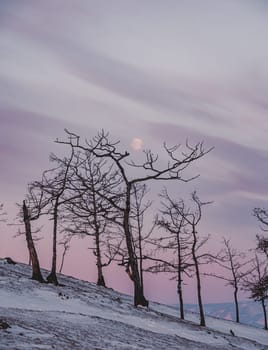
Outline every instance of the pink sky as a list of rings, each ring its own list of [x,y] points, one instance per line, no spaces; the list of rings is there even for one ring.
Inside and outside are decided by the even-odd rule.
[[[27,183],[38,178],[48,166],[49,152],[62,152],[53,142],[58,137],[64,137],[64,127],[91,138],[101,128],[109,130],[114,139],[121,139],[123,147],[130,149],[134,142],[137,148],[134,152],[137,157],[141,156],[140,146],[160,152],[162,141],[172,144],[203,140],[208,147],[215,146],[214,150],[195,166],[194,171],[202,176],[188,185],[172,183],[171,190],[179,197],[189,197],[190,192],[196,189],[202,199],[215,201],[206,211],[200,230],[201,234],[211,233],[210,249],[216,249],[223,235],[232,239],[234,246],[244,251],[254,246],[258,226],[251,213],[255,206],[267,207],[268,139],[268,46],[268,8],[265,1],[194,0],[168,1],[149,0],[141,3],[134,1],[109,1],[33,0],[17,1],[9,0],[0,4],[0,43],[1,47],[0,66],[0,158],[1,162],[0,183],[0,202],[4,203],[11,222],[16,212],[14,203],[21,202],[25,194]],[[79,242],[67,258],[65,272],[91,280],[95,280],[95,270],[86,244]],[[28,261],[24,238],[13,238],[16,228],[0,224],[1,234],[0,256],[10,255],[19,260]],[[151,277],[147,276],[146,292],[149,297],[168,302],[177,302],[175,285],[163,276]],[[230,290],[222,287],[222,283],[213,280],[205,283],[204,301],[222,301],[231,300]],[[105,273],[110,285],[130,293],[132,288],[123,271],[109,270]],[[50,233],[45,231],[43,240],[38,243],[42,266],[50,267]],[[195,302],[195,290],[191,282],[187,289],[187,302]]]

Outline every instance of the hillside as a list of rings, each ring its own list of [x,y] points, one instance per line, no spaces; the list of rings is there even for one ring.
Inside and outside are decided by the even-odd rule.
[[[210,317],[207,318],[208,328],[202,328],[198,326],[198,316],[193,313],[187,313],[187,321],[180,321],[177,316],[178,312],[175,308],[157,303],[150,303],[149,309],[132,307],[132,298],[112,290],[98,287],[95,284],[60,275],[58,280],[65,286],[57,287],[32,281],[29,277],[31,273],[29,266],[22,264],[11,265],[1,258],[0,263],[0,319],[8,323],[10,328],[0,330],[0,349],[6,350],[11,349],[79,349],[102,350],[107,349],[116,350],[145,349],[150,350],[163,349],[186,349],[227,350],[234,349],[253,350],[268,349],[268,334],[264,330]],[[230,335],[230,329],[234,332],[235,336]]]

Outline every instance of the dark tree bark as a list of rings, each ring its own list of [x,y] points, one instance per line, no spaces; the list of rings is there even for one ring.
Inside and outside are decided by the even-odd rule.
[[[144,296],[143,291],[143,286],[142,286],[138,267],[138,263],[135,254],[135,250],[133,246],[133,240],[132,235],[130,229],[130,214],[131,206],[130,201],[131,193],[132,187],[131,189],[131,184],[127,184],[126,193],[126,197],[124,213],[123,222],[124,231],[126,239],[126,245],[128,250],[130,271],[132,280],[134,284],[134,305],[136,306],[140,305],[144,306],[148,306],[148,302]]]
[[[261,304],[263,312],[264,318],[264,329],[267,330],[268,330],[268,324],[267,317],[266,304],[264,299],[261,299]]]
[[[51,283],[55,285],[58,285],[58,281],[56,272],[57,266],[57,237],[58,217],[58,211],[59,201],[59,197],[57,197],[55,201],[53,213],[53,233],[52,252],[52,262],[50,274],[47,277],[48,284],[49,283]]]
[[[182,244],[180,240],[181,227],[179,225],[179,230],[177,236],[176,234],[177,243],[177,247],[178,263],[178,267],[177,286],[177,290],[179,298],[180,312],[180,318],[183,319],[184,319],[184,310],[183,291],[183,280],[182,276],[183,270],[183,263],[182,248]],[[183,224],[181,220],[181,225]]]
[[[97,281],[97,285],[101,286],[106,287],[106,285],[103,273],[103,267],[101,255],[100,240],[100,235],[98,223],[96,220],[97,220],[97,217],[94,218],[95,229],[96,227],[95,238],[96,250],[96,254],[97,264],[96,262],[98,275]]]
[[[192,232],[193,236],[192,255],[194,263],[195,269],[196,278],[197,282],[197,291],[198,301],[200,320],[200,326],[206,326],[205,320],[205,316],[203,306],[201,290],[201,279],[200,275],[199,264],[198,259],[196,254],[197,242],[197,237],[196,226],[197,225],[193,224],[193,230]]]
[[[32,265],[32,279],[37,281],[43,283],[45,282],[42,275],[40,268],[39,261],[32,236],[31,225],[31,217],[30,217],[28,209],[24,199],[23,204],[23,219],[25,226],[25,231],[27,244],[31,261]]]
[[[144,294],[144,266],[143,268],[144,256],[145,242],[147,242],[151,235],[156,225],[155,221],[149,230],[148,228],[147,232],[144,232],[144,219],[148,212],[148,210],[151,206],[152,202],[150,201],[145,202],[145,198],[149,191],[146,184],[133,184],[133,191],[132,196],[133,198],[131,212],[131,223],[132,237],[136,259],[138,260],[138,264],[141,286],[142,291]]]
[[[239,323],[240,321],[239,309],[238,296],[238,288],[239,287],[235,286],[234,291],[234,296],[235,306],[236,322]]]

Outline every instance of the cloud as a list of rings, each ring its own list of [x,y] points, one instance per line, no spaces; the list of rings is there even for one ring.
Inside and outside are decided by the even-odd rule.
[[[196,168],[197,172],[207,181],[207,189],[210,193],[214,189],[223,193],[228,191],[230,197],[234,191],[247,191],[252,193],[254,197],[267,192],[266,179],[264,175],[268,173],[268,156],[266,152],[257,150],[223,138],[202,133],[190,128],[164,123],[147,123],[146,129],[149,134],[154,135],[155,143],[163,142],[163,134],[170,145],[181,143],[184,144],[187,138],[190,144],[194,144],[197,142],[204,141],[204,147],[207,149],[214,147],[213,151],[201,160]]]
[[[0,108],[0,121],[1,125],[0,132],[0,146],[1,164],[0,181],[2,185],[11,185],[13,186],[24,183],[25,185],[35,177],[40,177],[43,171],[48,165],[48,158],[51,151],[57,153],[57,146],[53,143],[57,137],[61,137],[64,133],[64,128],[68,128],[74,131],[74,125],[69,123],[56,120],[45,115],[40,115],[27,111],[17,110],[13,108]],[[2,193],[9,189],[5,186],[2,191]],[[62,151],[58,147],[58,152]]]
[[[45,109],[53,116],[71,120],[75,114],[78,123],[87,123],[86,109],[98,116],[99,124],[92,118],[96,128],[111,125],[107,117],[114,118],[124,109],[126,121],[131,118],[131,109],[138,108],[140,117],[149,121],[163,120],[184,127],[233,140],[240,144],[261,149],[266,149],[266,132],[257,126],[265,121],[266,112],[265,92],[267,88],[267,79],[264,72],[268,70],[266,57],[268,52],[263,44],[263,33],[268,32],[265,16],[258,7],[239,0],[236,4],[222,1],[215,2],[206,0],[202,6],[182,1],[179,5],[173,1],[164,6],[159,1],[146,3],[143,14],[139,17],[139,27],[133,14],[140,10],[136,5],[115,1],[108,14],[105,4],[92,1],[87,4],[78,1],[74,8],[71,1],[37,3],[29,1],[23,11],[18,11],[19,2],[9,8],[8,14],[13,20],[4,23],[3,41],[6,46],[2,75],[6,77],[1,86],[7,86],[6,78],[13,94],[2,94],[2,100],[38,113]],[[155,8],[150,25],[147,20],[153,3]],[[251,20],[254,32],[247,26],[247,20]],[[49,20],[50,25],[39,25]],[[121,30],[126,25],[130,32]],[[146,41],[150,36],[151,40],[149,47]],[[226,15],[230,24],[226,28]],[[63,14],[59,17],[57,13],[61,9]],[[15,58],[20,57],[19,66]],[[199,62],[191,62],[194,57]],[[135,41],[135,34],[140,39]],[[244,11],[241,17],[241,7]]]
[[[193,189],[197,189],[202,199],[216,201],[209,209],[203,227],[204,231],[223,231],[235,233],[238,240],[245,236],[249,240],[255,226],[250,217],[250,208],[260,204],[264,205],[267,192],[266,175],[268,171],[268,123],[267,119],[268,63],[268,48],[266,44],[268,32],[267,12],[264,8],[264,1],[236,0],[206,0],[198,2],[194,0],[148,0],[141,6],[135,1],[114,0],[108,3],[101,0],[79,1],[65,0],[53,1],[29,0],[23,2],[14,0],[1,3],[0,20],[1,55],[0,60],[0,145],[1,167],[0,177],[1,191],[7,198],[14,189],[19,193],[24,193],[27,182],[39,176],[48,163],[49,151],[57,151],[53,141],[56,137],[64,137],[63,128],[67,127],[72,131],[91,138],[101,127],[110,132],[112,138],[122,140],[122,149],[127,149],[130,139],[137,138],[131,147],[142,148],[142,141],[156,153],[165,139],[168,144],[184,143],[187,137],[193,143],[203,140],[206,147],[214,146],[215,150],[193,165],[192,174],[201,173],[200,179],[188,184],[174,183],[170,184],[173,193],[186,198]],[[142,152],[133,152],[138,160],[142,157]],[[160,185],[156,184],[153,191],[156,197]]]

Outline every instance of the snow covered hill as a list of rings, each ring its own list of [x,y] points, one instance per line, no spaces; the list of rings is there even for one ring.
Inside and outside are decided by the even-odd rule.
[[[199,349],[213,350],[222,349],[264,350],[268,348],[268,331],[210,317],[207,318],[208,328],[198,327],[198,316],[193,313],[186,313],[187,321],[181,321],[178,317],[178,310],[172,307],[151,302],[149,308],[135,308],[132,304],[132,298],[110,289],[98,287],[94,284],[59,274],[59,280],[62,285],[57,287],[46,284],[41,284],[30,279],[31,273],[29,266],[23,264],[9,265],[4,259],[0,259],[0,320],[4,321],[11,327],[6,329],[0,329],[0,349],[6,350],[11,349],[51,349],[68,350],[76,349],[101,350],[105,349],[118,350],[144,349],[148,350]],[[234,336],[230,334],[230,328],[234,332]]]

